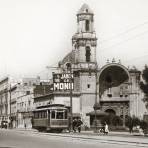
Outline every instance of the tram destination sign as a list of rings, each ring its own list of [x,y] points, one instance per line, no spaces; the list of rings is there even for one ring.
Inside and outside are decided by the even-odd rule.
[[[71,73],[53,73],[53,90],[68,90],[72,89],[73,91],[74,87],[74,80],[73,73],[69,74]]]

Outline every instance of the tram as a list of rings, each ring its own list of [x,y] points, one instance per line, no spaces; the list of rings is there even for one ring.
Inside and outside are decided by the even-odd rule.
[[[58,132],[62,132],[62,130],[67,129],[68,129],[68,110],[64,105],[60,104],[49,104],[49,105],[37,107],[33,112],[33,116],[32,125],[33,128],[38,130],[41,131],[45,131]]]

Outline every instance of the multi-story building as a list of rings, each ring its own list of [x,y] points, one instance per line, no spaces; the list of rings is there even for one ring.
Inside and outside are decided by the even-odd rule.
[[[11,92],[12,94],[14,89],[15,91],[15,87],[14,87],[16,83],[16,81],[11,77],[7,77],[3,78],[0,82],[0,124],[2,120],[3,121],[7,121],[8,123],[9,128],[11,125],[11,118],[12,120],[11,115],[13,111],[14,113],[15,108],[14,110],[15,106],[12,110],[11,105],[11,95],[12,97]]]
[[[34,102],[33,97],[34,99],[34,95],[33,91],[35,86],[40,83],[40,79],[38,78],[23,78],[20,84],[17,85],[17,89],[15,91],[15,96],[14,96],[16,100],[16,121],[13,122],[16,122],[16,127],[18,128],[22,128],[26,127],[27,128],[31,128],[32,126],[32,111],[34,108]],[[12,107],[12,104],[11,105]]]
[[[10,77],[6,77],[0,81],[0,124],[2,120],[3,121],[7,121],[9,126],[10,127],[14,128],[17,127],[19,128],[24,127],[31,128],[32,125],[31,124],[32,111],[34,108],[33,99],[34,97],[33,90],[35,86],[36,85],[40,83],[40,79],[38,78],[25,78],[17,80],[15,80]]]
[[[0,124],[1,122],[1,121],[5,121],[9,122],[9,118],[10,108],[9,104],[10,106],[9,100],[10,102],[9,98],[9,94],[10,96],[9,91],[9,86],[10,82],[8,81],[10,81],[8,77],[5,78],[0,81]]]

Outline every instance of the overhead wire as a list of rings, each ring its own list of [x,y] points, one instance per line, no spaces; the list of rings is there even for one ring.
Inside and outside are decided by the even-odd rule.
[[[143,32],[135,35],[131,37],[120,42],[112,45],[109,47],[104,48],[100,50],[99,51],[99,52],[103,52],[107,50],[108,49],[118,46],[130,40],[132,40],[138,37],[147,33],[148,33],[148,30],[147,30]]]
[[[109,39],[105,39],[99,42],[101,43],[109,41],[115,38],[117,38],[132,31],[133,30],[137,29],[138,28],[147,24],[148,24],[148,21],[144,21],[146,22],[139,24],[124,31],[113,36],[108,38]]]

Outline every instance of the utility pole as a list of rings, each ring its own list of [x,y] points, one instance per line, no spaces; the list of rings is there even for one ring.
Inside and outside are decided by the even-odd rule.
[[[9,96],[10,100],[10,114],[9,118],[10,122],[10,125],[9,125],[11,129],[11,123],[12,125],[11,120],[11,83],[10,85],[9,92],[10,98]]]
[[[70,132],[74,131],[73,130],[73,110],[72,112],[73,108],[72,102],[73,104],[72,98],[72,94],[73,96],[72,91],[72,66],[71,68],[72,64],[70,67]]]

